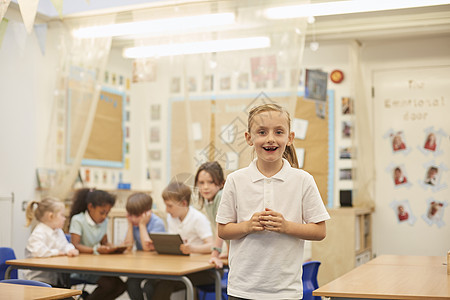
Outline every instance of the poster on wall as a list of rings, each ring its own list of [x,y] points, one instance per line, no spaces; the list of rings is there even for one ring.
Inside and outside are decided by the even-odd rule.
[[[379,253],[404,253],[410,255],[441,255],[448,251],[448,243],[444,242],[443,237],[450,236],[450,215],[444,212],[448,202],[449,188],[446,183],[450,180],[449,168],[450,162],[450,145],[449,141],[450,125],[447,118],[450,114],[450,67],[424,67],[373,71],[373,103],[375,171],[378,175],[375,182],[376,210],[374,221],[378,229],[374,234],[375,251]],[[406,240],[411,241],[408,245],[401,242]],[[393,213],[395,217],[385,218]],[[424,246],[433,244],[433,247]],[[405,228],[404,224],[410,224]]]
[[[327,87],[328,73],[318,70],[312,70],[306,69],[305,80],[305,98],[308,99],[321,101],[325,102],[327,99]]]
[[[97,106],[87,146],[82,161],[82,165],[106,167],[123,167],[124,163],[124,151],[125,147],[124,126],[125,113],[124,109],[125,99],[125,93],[109,88],[103,87],[99,95]],[[80,69],[72,69],[68,93],[68,114],[67,121],[68,135],[66,143],[67,147],[67,162],[70,164],[80,144],[81,134],[86,122],[87,113],[91,104],[88,100],[92,99],[94,92],[93,85],[91,91],[87,93],[86,82],[81,82],[79,73],[84,71]]]

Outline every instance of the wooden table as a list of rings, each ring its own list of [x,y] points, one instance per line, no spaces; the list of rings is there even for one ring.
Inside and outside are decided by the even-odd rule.
[[[333,281],[319,288],[313,292],[313,296],[319,296],[330,297],[333,299],[403,299],[450,300],[450,275],[447,274],[446,257],[406,256],[387,255],[381,256],[361,266],[356,268]]]
[[[182,281],[186,286],[188,300],[194,300],[194,294],[193,284],[186,275],[193,273],[207,270],[211,270],[215,278],[216,300],[220,300],[221,292],[221,280],[220,273],[208,262],[210,255],[192,255],[188,256],[176,255],[161,255],[154,252],[147,252],[138,251],[130,253],[103,255],[82,254],[76,257],[59,256],[46,258],[34,258],[10,260],[6,261],[6,264],[10,265],[5,274],[5,278],[9,278],[11,269],[26,269],[91,274],[103,276],[122,276],[138,278],[155,278]]]
[[[47,299],[61,299],[78,295],[82,293],[80,290],[55,288],[32,286],[16,284],[0,283],[0,300],[9,300],[14,299],[14,300]]]

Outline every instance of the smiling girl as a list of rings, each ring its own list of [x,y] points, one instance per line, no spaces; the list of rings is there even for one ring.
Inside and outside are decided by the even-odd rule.
[[[302,269],[304,244],[305,240],[322,240],[326,234],[325,222],[329,217],[312,176],[305,171],[292,167],[298,165],[293,144],[294,134],[290,129],[290,118],[288,112],[276,104],[266,104],[254,108],[250,111],[248,119],[248,131],[244,134],[248,145],[254,148],[257,158],[247,167],[234,172],[227,177],[216,219],[221,239],[230,240],[228,291],[229,299],[302,299]]]

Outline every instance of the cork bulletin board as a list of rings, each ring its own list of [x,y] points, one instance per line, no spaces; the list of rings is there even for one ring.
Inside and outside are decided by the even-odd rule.
[[[103,87],[100,93],[92,128],[87,147],[82,161],[82,165],[106,167],[115,167],[120,168],[124,166],[124,113],[125,93],[109,88]],[[74,89],[69,91],[68,112],[69,116],[68,121],[69,134],[68,143],[68,160],[71,160],[79,144],[81,136],[81,132],[80,128],[85,120],[83,113],[87,115],[86,110],[80,109],[80,102],[83,97],[76,97],[83,94]]]
[[[193,183],[193,178],[197,169],[203,162],[215,160],[220,162],[226,176],[233,171],[247,166],[254,157],[252,150],[245,141],[244,134],[247,129],[248,110],[253,106],[264,103],[269,99],[285,107],[289,107],[289,101],[295,101],[295,114],[290,117],[308,120],[308,128],[305,140],[295,139],[294,143],[297,148],[305,148],[304,164],[303,168],[314,176],[325,205],[332,203],[333,169],[333,160],[328,157],[334,153],[334,118],[330,118],[330,107],[333,107],[332,94],[328,93],[328,99],[324,118],[318,117],[316,110],[316,101],[303,100],[303,95],[297,95],[296,99],[289,98],[287,93],[278,93],[276,94],[264,94],[262,98],[239,96],[224,96],[213,99],[191,99],[187,101],[180,99],[170,99],[171,113],[169,120],[170,126],[168,142],[170,157],[168,169],[168,180],[181,175],[183,179],[190,178],[189,183]]]

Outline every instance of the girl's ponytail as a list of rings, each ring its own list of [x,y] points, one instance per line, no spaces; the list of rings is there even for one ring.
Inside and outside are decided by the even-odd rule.
[[[293,168],[299,168],[299,165],[296,153],[295,148],[293,144],[288,145],[290,146],[286,146],[285,150],[283,154],[283,158],[284,158],[290,163]]]
[[[39,205],[39,202],[37,201],[32,201],[28,203],[26,210],[26,225],[24,226],[28,227],[34,219],[35,215],[34,204]]]

